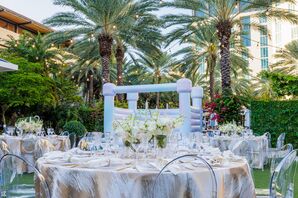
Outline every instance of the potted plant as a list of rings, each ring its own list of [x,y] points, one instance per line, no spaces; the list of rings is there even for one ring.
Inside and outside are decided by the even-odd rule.
[[[66,131],[68,131],[70,133],[75,133],[76,135],[76,142],[78,143],[80,139],[84,136],[87,130],[86,129],[84,125],[79,121],[77,121],[73,120],[73,121],[66,122],[64,126],[63,125],[63,130]]]

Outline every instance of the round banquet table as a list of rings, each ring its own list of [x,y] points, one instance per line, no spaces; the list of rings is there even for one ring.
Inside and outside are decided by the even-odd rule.
[[[160,168],[156,165],[152,165],[154,160],[148,160],[138,161],[136,165],[128,165],[135,160],[115,158],[101,155],[95,156],[90,154],[78,152],[78,148],[65,152],[51,152],[46,154],[38,160],[36,165],[41,172],[50,188],[52,198],[151,198],[165,198],[202,197],[207,198],[211,197],[211,179],[210,174],[206,168],[202,166],[198,166],[190,168],[186,165],[180,166],[176,164],[166,172],[164,172],[158,181],[153,191],[153,185]],[[244,197],[246,198],[255,197],[255,190],[249,167],[245,160],[239,158],[238,161],[230,162],[228,164],[217,167],[213,167],[216,174],[218,195],[219,198],[236,197]],[[40,186],[38,181],[36,181],[36,188],[37,192],[41,191]]]
[[[0,140],[4,141],[7,144],[9,152],[13,154],[18,155],[24,158],[29,162],[34,165],[35,163],[35,158],[34,156],[38,151],[35,150],[35,145],[38,139],[42,139],[47,140],[54,146],[55,150],[66,151],[70,149],[70,141],[68,137],[69,136],[59,136],[55,135],[49,136],[42,137],[44,136],[37,136],[33,135],[25,137],[16,136],[4,135],[0,135]],[[17,168],[17,172],[20,173],[26,172],[30,173],[34,171],[29,167],[25,166],[22,162],[18,161],[21,162],[16,166]]]
[[[221,151],[225,151],[231,149],[233,145],[235,145],[237,142],[245,140],[249,143],[253,151],[252,154],[253,161],[252,164],[252,168],[264,169],[263,168],[266,162],[266,159],[268,151],[268,140],[266,136],[249,136],[245,137],[233,136],[214,136],[216,137],[211,137],[210,142],[210,144],[214,147],[218,147]]]

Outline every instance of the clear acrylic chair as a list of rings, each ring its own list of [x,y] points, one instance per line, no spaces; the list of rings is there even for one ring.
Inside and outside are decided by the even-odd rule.
[[[277,140],[276,147],[278,149],[280,149],[284,144],[286,134],[285,133],[281,133],[278,138]]]
[[[298,163],[296,161],[297,154],[297,150],[292,150],[289,154],[285,156],[279,164],[278,164],[273,173],[270,180],[269,189],[262,189],[262,192],[259,188],[256,192],[257,192],[257,197],[260,198],[268,197],[271,198],[294,198],[294,187],[295,175]]]
[[[68,131],[64,131],[59,135],[62,136],[69,136],[70,135]]]
[[[249,142],[245,140],[242,140],[237,142],[232,146],[231,151],[236,155],[244,157],[247,161],[251,169],[252,169],[253,163],[253,149],[249,143]]]
[[[273,157],[277,151],[278,152],[279,152],[281,148],[282,148],[284,144],[285,136],[286,134],[285,133],[281,133],[278,138],[276,144],[276,148],[270,148],[268,152],[268,157],[269,159],[273,158]]]
[[[271,159],[270,168],[270,172],[272,175],[277,166],[285,157],[287,155],[293,150],[293,145],[291,144],[288,144],[284,145],[284,146],[280,148],[280,150],[275,152]]]
[[[96,139],[100,139],[103,135],[103,133],[101,132],[87,132],[84,137],[92,138]]]
[[[75,133],[70,133],[69,136],[71,147],[72,148],[76,147],[76,145],[77,137]]]
[[[1,157],[0,161],[1,173],[1,180],[0,189],[1,197],[27,197],[25,198],[34,197],[38,197],[49,198],[51,197],[49,189],[45,179],[39,171],[38,169],[37,169],[25,159],[17,155],[11,154],[6,154]],[[25,174],[18,174],[16,169],[16,165],[19,161],[31,167],[34,171],[35,176],[34,179],[31,175]],[[30,177],[31,181],[28,180]],[[36,185],[33,183],[36,182]]]
[[[9,153],[9,148],[7,144],[5,144],[7,143],[2,140],[0,140],[0,157],[2,157],[4,155]]]
[[[180,173],[185,175],[185,180],[180,182],[175,180],[178,178],[171,174],[173,173],[168,173],[172,175],[168,175],[166,172],[167,170],[173,163],[179,161],[177,160],[182,160],[182,158],[190,158],[194,160],[199,166],[200,164],[200,171],[205,172],[202,170],[206,170],[206,172],[210,177],[205,179],[206,182],[211,181],[210,187],[211,185],[210,191],[208,194],[210,193],[210,197],[212,198],[216,198],[217,196],[217,182],[215,174],[213,169],[209,163],[206,160],[199,156],[194,154],[188,154],[177,157],[166,164],[160,171],[156,177],[153,184],[151,191],[152,198],[159,198],[160,196],[159,192],[164,188],[164,186],[165,182],[168,186],[169,178],[166,176],[173,176],[175,177],[172,177],[175,181],[170,182],[175,186],[171,186],[171,188],[175,189],[176,187],[180,188],[182,183],[184,188],[188,193],[192,193],[195,195],[188,195],[191,197],[199,197],[200,191],[199,193],[199,188],[195,188],[189,185],[196,185],[195,182],[191,182],[189,176],[186,175],[189,173]],[[170,190],[172,189],[167,189],[171,192],[167,192],[165,193],[170,193],[164,197],[171,197],[175,198],[176,196],[177,198],[180,196],[177,194],[172,194],[177,192]],[[189,192],[190,188],[192,192]],[[206,174],[203,175],[206,176]]]
[[[268,144],[268,147],[271,148],[271,134],[268,132],[267,132],[262,135],[267,137]]]

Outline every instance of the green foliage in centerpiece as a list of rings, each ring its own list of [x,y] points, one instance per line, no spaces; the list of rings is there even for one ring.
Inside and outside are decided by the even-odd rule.
[[[74,133],[79,137],[83,136],[86,132],[87,131],[85,127],[81,122],[77,121],[70,121],[66,123],[63,127],[64,131],[67,131],[71,133]]]
[[[156,135],[157,147],[160,148],[165,148],[167,143],[167,136],[165,135]]]

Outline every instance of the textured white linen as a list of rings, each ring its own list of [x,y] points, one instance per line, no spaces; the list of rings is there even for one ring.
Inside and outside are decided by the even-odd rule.
[[[33,135],[29,135],[24,137],[4,135],[3,134],[0,138],[2,140],[7,144],[9,152],[16,155],[20,156],[24,158],[30,163],[34,165],[37,158],[40,157],[47,152],[54,150],[60,150],[65,151],[70,149],[70,141],[68,137],[66,136],[52,136],[42,137]],[[18,163],[16,163],[17,171],[18,174],[25,172],[32,173],[33,169],[29,167],[28,168],[25,164],[18,160]]]
[[[210,143],[212,146],[217,147],[222,151],[225,151],[230,149],[237,143],[244,140],[248,142],[249,143],[251,148],[253,148],[253,153],[252,158],[253,156],[252,168],[264,169],[263,168],[265,164],[268,150],[268,141],[266,136],[255,136],[243,137],[223,136],[216,136],[211,138]]]
[[[155,189],[153,191],[153,184],[159,171],[170,159],[159,160],[149,159],[138,160],[136,163],[131,159],[120,159],[109,156],[100,156],[88,155],[87,152],[80,153],[79,149],[73,149],[68,152],[62,153],[48,153],[37,161],[37,166],[46,179],[50,187],[53,198],[78,198],[76,197],[85,198],[138,198],[142,197],[155,198],[162,198],[201,197],[207,198],[211,197],[211,180],[210,173],[198,162],[191,160],[182,161],[171,166],[168,171],[164,173],[158,181]],[[238,158],[235,162],[228,161],[220,166],[214,168],[218,184],[218,198],[235,197],[244,197],[246,198],[255,197],[254,186],[250,172],[246,161]],[[211,155],[207,158],[211,161],[219,157]],[[235,157],[230,153],[225,154],[231,158]],[[76,159],[81,158],[81,160]]]

